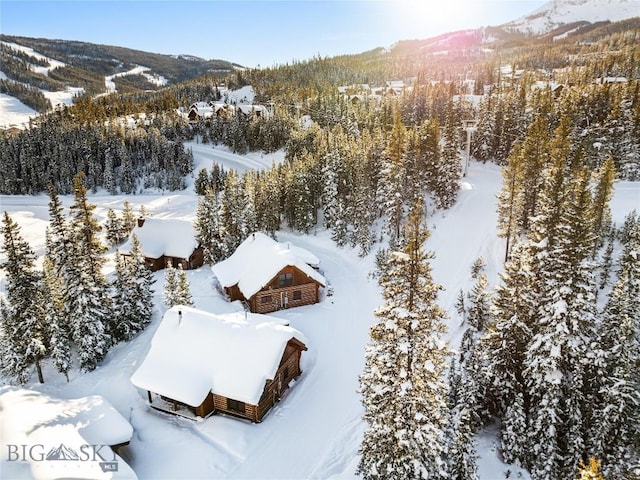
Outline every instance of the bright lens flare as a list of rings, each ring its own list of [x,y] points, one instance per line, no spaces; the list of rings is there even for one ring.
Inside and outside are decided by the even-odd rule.
[[[478,18],[480,4],[485,8],[491,8],[490,3],[473,0],[399,0],[394,2],[389,2],[389,8],[393,9],[393,16],[406,27],[406,31],[410,38],[425,38],[436,34],[483,26],[474,22],[474,16]]]

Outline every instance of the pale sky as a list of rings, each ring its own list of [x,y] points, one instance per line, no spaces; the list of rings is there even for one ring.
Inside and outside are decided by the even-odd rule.
[[[189,54],[208,59],[223,59],[251,67],[265,67],[309,58],[315,55],[327,56],[358,53],[378,47],[388,47],[400,40],[426,38],[450,31],[505,23],[530,13],[547,2],[539,0],[350,0],[275,0],[233,1],[201,0],[172,1],[142,0],[119,1],[103,0],[84,1],[0,0],[0,31],[5,34],[55,39],[76,40],[124,47],[164,54]]]

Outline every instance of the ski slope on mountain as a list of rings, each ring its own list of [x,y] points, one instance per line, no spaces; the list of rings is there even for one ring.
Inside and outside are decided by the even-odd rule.
[[[156,272],[154,320],[148,328],[131,341],[114,347],[97,370],[84,374],[72,369],[69,383],[47,363],[45,367],[45,385],[31,383],[28,387],[61,398],[71,398],[96,394],[104,396],[133,426],[134,432],[130,445],[119,452],[141,479],[210,478],[245,479],[332,479],[354,478],[358,459],[358,449],[366,426],[361,419],[363,411],[358,392],[358,376],[362,370],[369,329],[375,320],[373,311],[382,302],[376,280],[369,278],[374,266],[374,252],[365,258],[357,257],[357,250],[336,247],[327,231],[320,229],[308,236],[284,231],[278,232],[278,239],[307,249],[320,259],[320,267],[331,288],[325,289],[319,304],[276,312],[271,315],[287,321],[308,339],[308,351],[302,355],[302,375],[259,425],[221,415],[197,421],[158,412],[147,407],[146,392],[136,389],[129,379],[144,359],[165,308],[162,304],[164,272]],[[504,242],[496,237],[495,197],[501,186],[501,174],[498,166],[472,163],[456,204],[447,211],[429,212],[427,222],[431,235],[424,247],[436,253],[432,263],[434,281],[444,286],[438,301],[448,314],[449,338],[455,349],[462,331],[454,305],[459,290],[471,287],[470,266],[480,256],[484,257],[490,284],[495,286],[502,262]],[[48,220],[46,196],[0,196],[1,206],[22,226],[22,234],[40,256],[44,251],[44,230]],[[168,195],[150,194],[127,197],[136,211],[141,204],[156,217],[195,219],[196,198],[190,186],[188,191]],[[196,307],[214,313],[236,312],[241,306],[226,302],[214,288],[214,276],[209,266],[187,272]],[[495,426],[477,435],[479,473],[482,480],[502,479],[508,469],[514,477],[527,479],[529,474],[499,461]],[[210,146],[194,148],[195,168],[209,168],[212,161],[219,161],[227,168],[243,167],[249,169],[267,166],[255,158],[234,155],[229,163]],[[612,204],[614,221],[619,223],[629,211],[640,206],[640,183],[617,183]],[[90,197],[100,221],[105,219],[108,208],[120,210],[125,197],[99,194]],[[73,199],[63,196],[63,202],[67,208]],[[108,267],[113,268],[113,253]]]
[[[507,24],[503,26],[520,31],[540,35],[548,32],[560,25],[581,21],[593,23],[604,21],[618,21],[634,17],[640,16],[640,1],[636,0],[552,0],[530,14]]]

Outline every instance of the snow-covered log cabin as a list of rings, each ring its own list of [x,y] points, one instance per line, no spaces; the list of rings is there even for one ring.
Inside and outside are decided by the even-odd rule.
[[[9,386],[0,387],[0,436],[2,447],[0,466],[1,478],[36,478],[40,479],[85,478],[137,479],[136,474],[118,453],[119,449],[129,444],[133,434],[133,427],[103,396],[95,395],[73,399],[60,399],[38,391]]]
[[[302,352],[307,350],[305,337],[297,330],[285,324],[282,320],[262,315],[242,312],[218,315],[184,306],[175,306],[166,312],[152,340],[149,352],[131,379],[134,385],[146,391],[151,406],[157,409],[189,416],[205,417],[217,411],[259,422],[290,385],[291,381],[302,373],[300,362]]]
[[[317,257],[305,249],[286,243],[280,243],[262,233],[254,233],[244,240],[230,257],[216,264],[211,268],[231,301],[239,300],[247,302],[251,311],[257,313],[267,313],[282,309],[317,303],[320,298],[319,288],[326,286],[326,281],[318,271],[319,261]]]
[[[203,265],[204,259],[203,250],[196,239],[196,232],[192,222],[178,219],[148,218],[140,218],[132,233],[136,235],[140,243],[147,264],[153,272],[165,268],[170,260],[175,268],[180,264],[184,270],[197,268]],[[131,247],[131,238],[120,249],[120,253],[126,256],[130,255]]]

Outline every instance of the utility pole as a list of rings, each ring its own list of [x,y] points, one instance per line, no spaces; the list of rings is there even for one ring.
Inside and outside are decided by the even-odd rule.
[[[468,169],[469,162],[470,156],[470,144],[472,133],[477,130],[477,124],[476,120],[463,120],[462,125],[463,123],[463,129],[467,132],[466,153],[465,162],[463,170],[463,177],[466,177]]]

